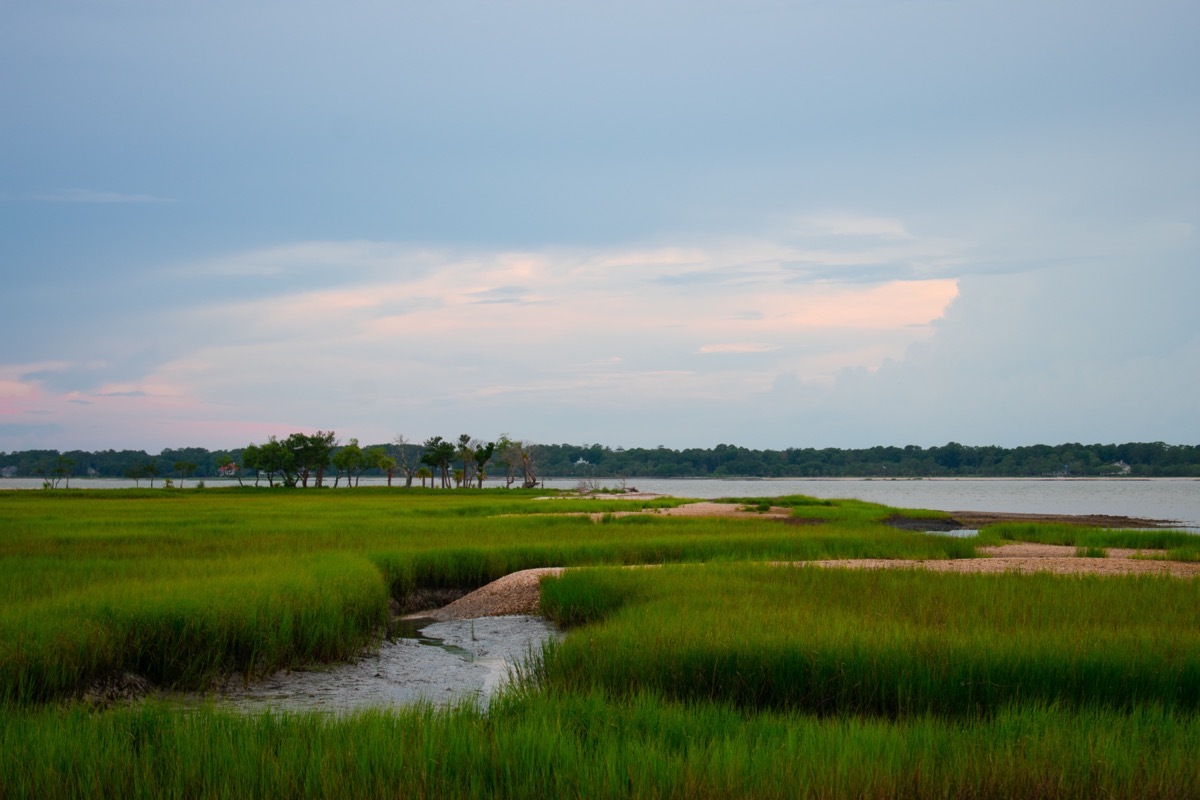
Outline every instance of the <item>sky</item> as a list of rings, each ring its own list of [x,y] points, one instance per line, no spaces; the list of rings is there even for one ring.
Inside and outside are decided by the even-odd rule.
[[[840,447],[1200,441],[1200,46],[1200,5],[1191,0],[805,0],[325,2],[321,0],[2,0],[0,25],[0,450],[231,448],[296,431],[329,430],[367,444],[440,435],[631,447]]]

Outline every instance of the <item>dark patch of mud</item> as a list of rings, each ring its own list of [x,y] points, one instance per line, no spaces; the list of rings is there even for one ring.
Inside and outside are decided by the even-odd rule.
[[[389,605],[393,616],[402,616],[441,608],[470,593],[474,589],[453,587],[455,588],[418,588],[414,590],[402,601],[393,600]]]
[[[153,684],[145,677],[129,672],[124,672],[107,676],[95,680],[84,689],[79,698],[82,703],[99,708],[108,708],[129,703],[147,697],[154,689]]]
[[[958,531],[971,527],[954,518],[914,518],[895,515],[883,520],[884,524],[897,529],[912,531],[946,533]]]
[[[1068,524],[1077,526],[1116,529],[1151,529],[1172,527],[1175,523],[1169,520],[1153,519],[1108,515],[1069,515],[1051,514],[954,511],[948,518],[913,518],[896,515],[883,519],[883,524],[899,529],[924,532],[947,533],[966,529],[977,530],[990,525],[1013,522],[1026,523]]]
[[[962,523],[962,527],[981,528],[990,525],[1009,522],[1070,524],[1088,527],[1096,527],[1114,529],[1147,529],[1170,528],[1177,526],[1180,521],[1111,515],[1082,515],[988,512],[954,511],[950,514]]]

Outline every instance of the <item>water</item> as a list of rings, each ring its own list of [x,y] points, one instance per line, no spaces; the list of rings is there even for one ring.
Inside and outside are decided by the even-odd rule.
[[[766,497],[798,493],[823,498],[853,498],[895,506],[950,511],[982,511],[1055,514],[1101,514],[1174,520],[1184,527],[1200,529],[1200,479],[978,479],[956,478],[913,480],[853,479],[629,479],[628,484],[643,491],[700,499],[727,497]],[[132,488],[133,482],[119,479],[72,479],[71,488]],[[0,479],[0,489],[41,489],[41,479]],[[546,479],[546,488],[574,489],[578,479]],[[363,479],[361,485],[386,485],[386,478]],[[209,480],[208,487],[236,485],[236,481]],[[601,485],[618,486],[617,480],[600,480]]]
[[[981,511],[1053,514],[1099,514],[1173,520],[1185,527],[1200,529],[1200,479],[980,479],[954,478],[913,480],[854,479],[671,480],[632,480],[628,483],[640,490],[703,499],[725,497],[762,497],[799,494],[827,499],[852,498],[893,506],[948,511]],[[572,488],[575,481],[546,481],[547,488]]]
[[[438,707],[475,698],[485,704],[509,679],[513,666],[537,652],[545,641],[562,636],[547,620],[529,616],[504,616],[443,622],[419,621],[403,637],[381,643],[379,650],[352,663],[321,665],[279,673],[245,686],[235,679],[211,696],[189,695],[184,703],[208,701],[246,713],[266,711],[317,711],[342,714],[370,708],[429,703]]]

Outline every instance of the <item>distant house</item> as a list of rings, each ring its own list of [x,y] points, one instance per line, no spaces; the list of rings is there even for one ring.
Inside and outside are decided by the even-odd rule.
[[[226,478],[231,477],[236,477],[239,470],[237,463],[230,463],[217,467],[217,476]]]
[[[1128,475],[1131,471],[1131,466],[1126,463],[1122,460],[1119,460],[1112,465],[1120,475]]]

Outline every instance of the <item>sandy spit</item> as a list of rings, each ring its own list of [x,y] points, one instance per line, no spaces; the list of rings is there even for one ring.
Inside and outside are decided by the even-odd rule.
[[[1193,578],[1200,574],[1200,563],[1153,560],[1135,557],[1139,555],[1152,555],[1156,552],[1110,549],[1107,558],[1076,557],[1074,547],[1023,543],[1014,543],[979,550],[988,556],[981,558],[942,560],[859,559],[798,562],[773,562],[780,565],[854,569],[923,569],[940,572],[977,573],[1022,573],[1045,572],[1061,574],[1133,575],[1167,575],[1179,578]],[[551,567],[525,570],[513,573],[489,584],[438,610],[411,615],[439,620],[454,620],[514,614],[537,614],[540,610],[539,583],[544,576],[562,574],[563,567]]]
[[[980,548],[983,558],[926,561],[869,559],[786,562],[795,565],[853,569],[916,568],[934,571],[967,573],[1044,572],[1063,574],[1146,574],[1190,578],[1200,574],[1200,563],[1163,561],[1135,557],[1156,555],[1155,551],[1109,549],[1107,558],[1076,557],[1074,547],[1023,543],[1013,543],[995,547]],[[455,620],[507,615],[539,613],[539,583],[544,576],[562,574],[562,566],[518,571],[491,583],[437,610],[421,612],[409,616],[447,620]],[[1108,527],[1161,527],[1170,521],[1123,517],[964,512],[949,512],[962,527],[978,527],[1003,521],[1044,522],[1062,522]],[[736,504],[701,501],[670,508],[612,513],[616,516],[639,514],[656,514],[668,516],[741,518],[754,517],[790,520],[790,509],[778,507],[762,512]],[[659,495],[641,493],[607,497],[603,499],[651,499]],[[590,514],[598,520],[604,514]]]

